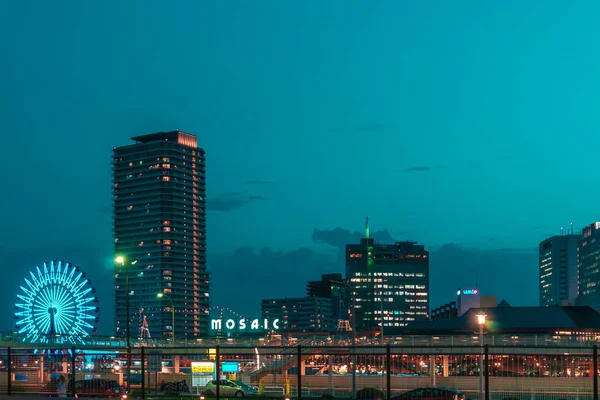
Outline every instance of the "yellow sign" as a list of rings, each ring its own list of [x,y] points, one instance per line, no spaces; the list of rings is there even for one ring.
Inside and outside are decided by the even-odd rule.
[[[214,363],[204,362],[193,362],[192,361],[191,366],[192,373],[214,373],[215,371],[215,365]]]

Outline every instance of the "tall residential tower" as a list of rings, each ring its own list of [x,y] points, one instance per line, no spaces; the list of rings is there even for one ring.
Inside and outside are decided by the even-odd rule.
[[[179,131],[171,131],[133,137],[134,144],[113,149],[113,214],[114,254],[124,258],[123,265],[117,263],[115,274],[116,308],[115,312],[117,335],[126,335],[126,315],[129,314],[131,338],[137,337],[146,323],[151,337],[184,337],[193,338],[208,335],[209,327],[209,279],[206,267],[205,151],[197,147],[197,136]],[[130,300],[129,313],[126,309],[126,278],[127,274]],[[174,305],[174,327],[172,321]],[[160,292],[163,298],[156,298]]]
[[[571,234],[553,236],[543,241],[539,245],[539,296],[540,306],[557,306],[566,303],[574,304],[577,297],[578,289],[577,258],[577,251],[579,235]]]

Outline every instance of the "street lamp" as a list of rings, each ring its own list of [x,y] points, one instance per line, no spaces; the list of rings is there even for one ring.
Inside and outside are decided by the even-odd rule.
[[[127,356],[127,388],[129,393],[130,387],[130,381],[131,359],[130,327],[130,303],[129,280],[129,263],[125,267],[125,258],[122,256],[117,256],[115,260],[118,263],[125,269],[125,281],[126,303],[126,334]]]
[[[484,345],[484,329],[486,322],[486,317],[487,317],[485,313],[477,313],[477,323],[479,326],[479,335],[480,345],[483,349]],[[483,362],[484,364],[483,356],[483,352],[481,352],[479,360],[479,367],[480,371],[479,376],[480,396],[480,400],[484,400],[484,390],[483,379],[484,369]]]
[[[156,297],[161,299],[164,297],[168,299],[171,303],[172,321],[172,326],[171,324],[172,332],[172,344],[174,344],[175,336],[174,326],[175,322],[175,312],[174,303],[172,299],[167,295],[163,293],[158,293]]]

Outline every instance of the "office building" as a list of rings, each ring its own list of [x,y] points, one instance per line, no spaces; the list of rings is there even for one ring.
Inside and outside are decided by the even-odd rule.
[[[580,235],[568,234],[554,236],[542,241],[539,245],[539,306],[555,306],[567,304],[574,304],[577,297],[578,288],[577,269],[577,251]]]
[[[459,288],[457,292],[458,304],[458,316],[461,316],[471,309],[478,308],[495,308],[497,305],[497,296],[481,296],[479,288],[470,287],[468,288]]]
[[[366,237],[361,240],[360,244],[347,244],[346,249],[346,278],[350,283],[356,307],[356,330],[379,330],[388,326],[393,327],[402,327],[413,321],[429,319],[429,253],[424,247],[413,242],[399,242],[390,245],[376,244],[373,239],[368,237],[368,226]]]
[[[332,299],[332,315],[334,322],[341,320],[349,321],[350,303],[350,292],[348,283],[343,279],[342,274],[323,274],[321,281],[311,281],[307,283],[307,288],[306,293],[308,297],[319,297]]]
[[[335,330],[335,325],[332,316],[332,302],[330,298],[312,297],[304,297],[300,298],[263,299],[261,306],[263,319],[270,321],[279,319],[279,326],[281,331],[292,332],[309,332],[330,331]]]
[[[115,265],[115,308],[116,329],[119,336],[126,335],[126,276],[129,281],[129,319],[131,336],[136,337],[140,331],[144,317],[151,337],[168,337],[172,336],[193,338],[209,335],[209,280],[206,268],[205,177],[205,152],[197,146],[196,136],[180,131],[155,133],[131,138],[136,143],[113,149],[114,216],[113,225],[115,255],[124,258],[123,265]],[[171,299],[174,306],[175,322],[173,327]],[[159,293],[163,294],[162,298],[156,298]]]
[[[590,306],[596,308],[600,308],[600,222],[596,222],[585,227],[579,240],[578,249],[578,304]]]
[[[457,292],[458,312],[458,316],[462,315],[467,311],[472,308],[480,308],[480,296],[479,289],[475,288],[459,288]]]

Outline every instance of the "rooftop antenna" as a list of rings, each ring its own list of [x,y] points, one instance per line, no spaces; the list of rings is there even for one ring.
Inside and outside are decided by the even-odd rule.
[[[366,217],[366,223],[365,232],[365,236],[368,240],[369,236],[369,217]]]

